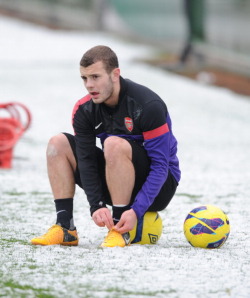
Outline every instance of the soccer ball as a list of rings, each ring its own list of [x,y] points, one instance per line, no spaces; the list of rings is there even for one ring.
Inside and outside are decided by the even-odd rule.
[[[228,218],[226,214],[219,208],[215,206],[211,205],[205,205],[196,208],[189,212],[184,222],[184,234],[186,238],[191,245],[195,247],[208,248],[212,249],[221,247],[224,244],[228,237],[230,232],[230,227]]]
[[[157,212],[146,212],[145,215],[138,220],[136,226],[130,232],[131,244],[156,244],[160,238],[162,233],[162,220],[160,216]]]

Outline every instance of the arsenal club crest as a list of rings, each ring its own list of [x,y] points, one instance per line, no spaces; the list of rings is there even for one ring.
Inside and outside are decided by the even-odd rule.
[[[133,120],[129,117],[125,117],[124,121],[125,119],[125,125],[128,131],[131,132],[132,132],[133,128]]]

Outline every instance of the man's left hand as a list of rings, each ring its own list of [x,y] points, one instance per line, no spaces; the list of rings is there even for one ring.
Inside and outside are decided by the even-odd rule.
[[[118,232],[122,234],[132,230],[136,224],[137,220],[137,218],[136,214],[133,209],[132,209],[125,211],[122,215],[120,221],[115,225],[114,229]]]

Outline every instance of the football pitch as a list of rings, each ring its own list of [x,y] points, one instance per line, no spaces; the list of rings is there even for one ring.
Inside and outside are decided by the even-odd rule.
[[[250,103],[249,98],[234,94],[224,89],[202,85],[184,78],[136,62],[135,58],[152,54],[153,50],[144,46],[126,43],[105,34],[93,33],[56,32],[1,17],[0,22],[1,51],[0,60],[0,102],[18,101],[26,105],[32,113],[32,125],[15,147],[12,170],[0,170],[0,297],[126,297],[250,297],[250,214],[250,161],[249,157]],[[163,220],[163,233],[157,245],[132,245],[128,247],[102,249],[98,247],[106,234],[106,228],[97,228],[90,217],[88,203],[82,190],[77,188],[74,203],[74,217],[80,239],[79,247],[51,246],[47,247],[33,246],[29,242],[31,238],[43,234],[55,221],[55,209],[47,176],[45,155],[47,143],[50,137],[62,131],[72,132],[71,123],[71,114],[74,103],[86,94],[79,75],[79,60],[86,50],[97,44],[105,44],[114,49],[120,59],[121,74],[154,90],[166,101],[173,123],[173,131],[179,143],[178,155],[182,172],[182,179],[175,196],[167,209],[159,213]],[[230,219],[231,230],[228,240],[220,249],[209,250],[191,247],[183,235],[183,222],[189,211],[203,204],[213,204],[224,210]]]

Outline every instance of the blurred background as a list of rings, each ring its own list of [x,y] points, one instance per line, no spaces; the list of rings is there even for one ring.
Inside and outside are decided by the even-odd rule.
[[[244,95],[250,95],[250,0],[125,0],[0,0],[0,17],[3,15],[18,18],[57,30],[99,31],[112,33],[124,39],[132,40],[133,42],[149,44],[155,48],[155,54],[144,62],[155,65],[159,67],[191,78],[206,84],[222,86]]]

